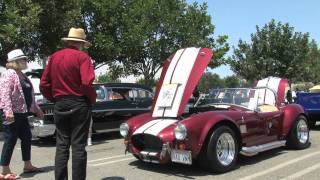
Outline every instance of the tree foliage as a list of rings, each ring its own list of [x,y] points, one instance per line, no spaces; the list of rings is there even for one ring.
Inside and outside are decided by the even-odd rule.
[[[104,74],[98,75],[96,78],[96,82],[101,83],[119,83],[120,81],[119,79],[115,77],[111,74],[110,73],[106,73]]]
[[[83,18],[82,19],[81,9],[83,4],[81,0],[67,0],[69,1],[61,0],[52,0],[48,1],[40,0],[31,0],[36,4],[38,4],[41,9],[41,11],[38,17],[39,25],[34,31],[38,33],[39,39],[37,42],[38,46],[37,53],[40,58],[45,58],[50,55],[59,48],[63,47],[63,43],[61,40],[62,37],[66,37],[68,34],[69,28],[74,27],[84,27]]]
[[[0,3],[0,65],[4,66],[6,62],[7,58],[7,53],[11,50],[18,48],[22,48],[24,52],[28,54],[32,58],[36,55],[38,50],[39,36],[37,29],[39,25],[39,15],[42,11],[41,7],[36,3],[34,3],[28,0],[2,0]]]
[[[55,51],[63,46],[61,38],[66,36],[70,27],[83,27],[87,34],[87,38],[93,45],[87,50],[92,57],[96,68],[102,65],[108,65],[111,73],[113,77],[125,76],[129,75],[143,76],[145,84],[151,84],[156,73],[161,67],[162,63],[170,54],[179,49],[191,46],[212,48],[215,52],[214,60],[210,63],[210,67],[214,68],[222,63],[224,54],[228,51],[229,47],[226,41],[228,36],[219,36],[214,39],[214,26],[211,22],[211,17],[208,15],[206,3],[202,4],[195,3],[189,4],[184,0],[151,0],[147,1],[141,0],[68,0],[70,1],[58,0],[46,1],[40,0],[4,0],[0,2],[0,35],[1,65],[5,64],[6,57],[7,52],[14,48],[21,48],[30,56],[37,57],[44,59]]]
[[[309,34],[307,33],[295,32],[293,27],[291,27],[288,23],[284,24],[271,20],[272,21],[262,27],[256,26],[256,32],[251,35],[251,43],[244,42],[240,39],[237,47],[234,51],[234,55],[228,60],[232,70],[238,75],[248,80],[261,79],[270,76],[274,76],[287,78],[291,81],[305,80],[302,75],[306,73],[306,68],[308,60],[308,55],[310,52],[310,47]]]
[[[320,48],[319,50],[317,44],[314,40],[310,43],[309,47],[309,51],[307,57],[307,61],[305,65],[305,73],[301,74],[302,77],[301,78],[302,80],[308,82],[312,82],[315,84],[319,84],[320,82]]]
[[[205,72],[207,73],[204,73],[198,84],[198,89],[201,93],[202,92],[208,93],[210,89],[229,88],[250,87],[250,84],[243,82],[242,82],[240,78],[234,75],[222,78],[217,74],[209,72]]]
[[[212,68],[218,66],[223,56],[229,47],[226,41],[227,37],[223,36],[213,39],[214,27],[211,22],[211,17],[207,14],[207,4],[199,5],[195,3],[191,5],[187,4],[184,0],[162,0],[164,1],[152,0],[147,1],[141,0],[112,0],[108,1],[98,0],[86,0],[83,12],[87,26],[88,33],[92,40],[93,46],[88,50],[97,64],[108,64],[116,75],[123,75],[132,74],[138,76],[142,75],[146,84],[150,84],[156,73],[161,67],[163,61],[173,52],[181,48],[192,46],[213,48],[216,52],[215,59],[210,65]]]

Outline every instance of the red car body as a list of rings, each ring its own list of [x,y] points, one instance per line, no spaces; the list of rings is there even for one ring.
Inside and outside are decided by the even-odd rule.
[[[302,149],[307,147],[309,143],[309,127],[305,124],[306,116],[304,110],[300,105],[294,104],[285,105],[285,96],[288,85],[287,80],[273,77],[267,78],[260,81],[255,85],[257,89],[253,90],[248,94],[249,106],[244,106],[231,103],[223,104],[211,104],[204,106],[200,106],[193,108],[187,113],[185,111],[186,106],[197,84],[213,55],[212,49],[204,48],[186,48],[178,51],[172,55],[164,62],[161,76],[156,90],[154,102],[150,113],[139,115],[128,120],[126,126],[128,131],[124,140],[127,150],[137,158],[143,161],[163,164],[172,161],[185,164],[192,164],[195,160],[206,169],[212,171],[225,172],[232,169],[236,163],[239,152],[244,155],[251,156],[263,151],[287,145],[296,149]],[[182,132],[186,131],[186,137],[182,139],[177,139],[175,132],[178,125],[183,125],[182,130],[178,128]],[[260,101],[270,106],[272,110],[263,110],[256,108]],[[257,101],[255,108],[250,107],[250,103],[254,105]],[[263,99],[259,96],[259,94],[264,94]],[[275,95],[271,98],[271,93]]]

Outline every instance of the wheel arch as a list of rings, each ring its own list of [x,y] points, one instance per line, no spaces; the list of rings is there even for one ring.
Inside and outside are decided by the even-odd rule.
[[[297,104],[293,104],[291,105],[287,105],[289,106],[285,107],[284,111],[283,124],[283,128],[282,132],[283,136],[287,136],[290,132],[294,123],[299,116],[304,116],[307,120],[309,123],[309,118],[307,114],[305,113],[304,108]]]
[[[199,154],[207,147],[207,144],[214,130],[222,126],[226,126],[230,128],[235,132],[235,136],[236,136],[239,149],[240,150],[242,146],[242,139],[240,131],[236,124],[232,121],[228,119],[223,119],[219,121],[213,124],[212,123],[210,127],[207,131],[203,132],[200,138],[199,143],[201,145],[200,149]]]

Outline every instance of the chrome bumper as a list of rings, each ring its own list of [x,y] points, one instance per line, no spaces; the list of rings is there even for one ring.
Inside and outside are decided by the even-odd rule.
[[[35,137],[44,137],[53,136],[55,132],[56,126],[55,128],[55,124],[44,124],[44,121],[41,119],[34,117],[29,117],[29,123],[31,128],[32,136]]]

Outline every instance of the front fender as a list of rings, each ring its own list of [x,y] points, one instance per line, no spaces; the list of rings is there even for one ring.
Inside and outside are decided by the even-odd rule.
[[[230,119],[233,119],[228,116],[223,114],[218,114],[213,112],[209,112],[207,113],[203,113],[196,115],[192,116],[192,119],[187,119],[183,121],[183,123],[186,127],[188,130],[188,134],[190,134],[189,138],[188,139],[188,146],[192,148],[193,153],[193,157],[197,157],[201,150],[203,145],[205,142],[208,135],[211,131],[213,127],[221,122],[226,122],[231,123],[235,126],[237,127],[236,123]]]
[[[296,119],[299,115],[304,115],[307,119],[307,116],[305,112],[303,107],[301,105],[297,104],[290,104],[286,106],[281,110],[284,112],[283,121],[283,126],[282,135],[285,137],[289,133],[292,126],[292,125]]]
[[[144,113],[133,117],[127,120],[127,122],[130,128],[129,135],[131,136],[133,132],[143,125],[144,124],[149,121],[153,120],[155,118],[153,118],[151,113],[149,112],[145,113]]]

